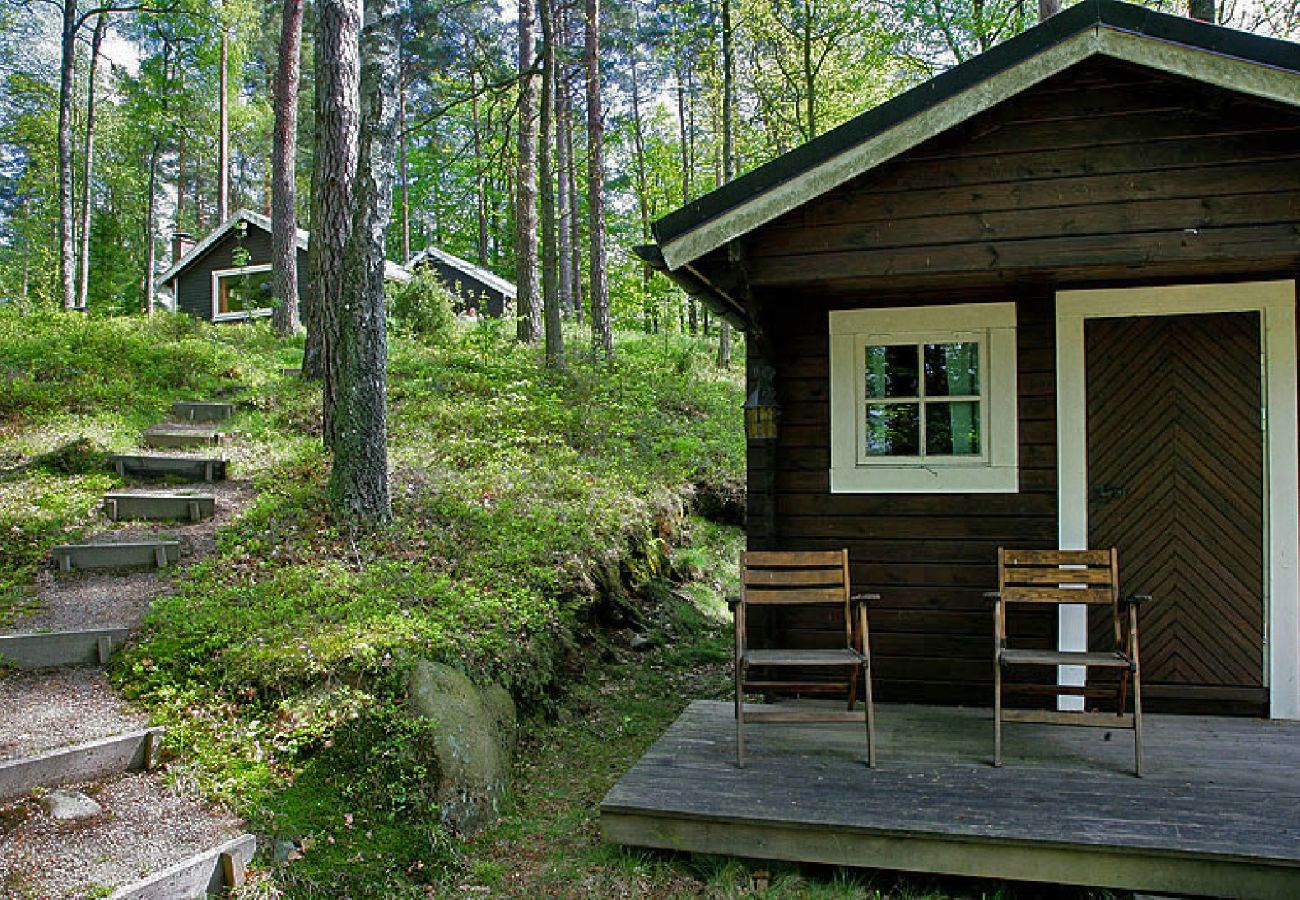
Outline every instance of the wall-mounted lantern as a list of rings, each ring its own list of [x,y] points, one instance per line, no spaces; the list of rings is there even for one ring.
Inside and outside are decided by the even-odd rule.
[[[751,361],[748,372],[748,381],[751,388],[747,396],[744,407],[746,435],[749,440],[773,440],[777,437],[780,413],[774,386],[775,371],[768,365]]]

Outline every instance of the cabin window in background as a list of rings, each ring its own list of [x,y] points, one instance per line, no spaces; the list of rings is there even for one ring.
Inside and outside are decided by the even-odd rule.
[[[271,267],[268,263],[231,269],[217,270],[212,273],[213,320],[236,319],[270,315],[274,298]]]
[[[1001,303],[831,312],[831,480],[833,492],[1014,492],[1016,488],[1015,304]]]

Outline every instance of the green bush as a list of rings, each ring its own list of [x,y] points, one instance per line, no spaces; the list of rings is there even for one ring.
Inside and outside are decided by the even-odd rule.
[[[433,344],[443,345],[449,341],[454,332],[455,324],[454,299],[450,292],[435,274],[426,269],[417,271],[412,280],[404,284],[390,284],[389,289],[391,317],[398,326],[413,336]]]

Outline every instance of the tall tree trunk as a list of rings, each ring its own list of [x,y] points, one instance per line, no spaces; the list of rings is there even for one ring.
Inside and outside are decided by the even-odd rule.
[[[86,309],[88,295],[91,222],[91,186],[94,168],[94,143],[97,69],[99,56],[107,24],[107,13],[101,12],[97,17],[92,39],[88,73],[84,152],[82,169],[81,192],[80,254],[76,306],[80,309]]]
[[[557,243],[556,247],[558,259],[559,302],[562,313],[567,316],[573,309],[573,288],[574,272],[572,264],[571,231],[571,219],[574,214],[573,201],[569,188],[569,171],[570,165],[566,129],[572,128],[572,120],[567,110],[569,104],[568,87],[563,69],[558,63],[561,48],[557,37],[555,82],[556,168]],[[557,34],[563,35],[563,27],[556,27]],[[561,24],[557,14],[557,26]]]
[[[722,183],[730,182],[735,174],[734,128],[735,108],[735,78],[734,35],[731,14],[731,0],[721,0],[721,40],[723,61],[722,130]],[[720,323],[717,363],[720,368],[730,368],[732,351],[731,327],[724,318]]]
[[[155,139],[152,145],[149,161],[147,185],[147,205],[145,229],[146,247],[143,310],[147,315],[152,315],[155,310],[156,231],[156,178],[160,152],[160,141]]]
[[[1215,22],[1216,18],[1216,9],[1215,0],[1188,0],[1189,15],[1192,18],[1211,23]]]
[[[569,92],[569,84],[566,78],[566,97],[565,110],[566,124],[562,127],[560,136],[566,147],[565,155],[568,161],[567,171],[561,175],[567,179],[567,192],[571,207],[569,234],[570,267],[572,282],[571,304],[575,319],[581,323],[584,318],[584,295],[582,279],[582,250],[580,206],[580,195],[578,189],[578,162],[574,144],[575,129],[573,95]]]
[[[409,194],[409,175],[407,159],[407,147],[408,137],[406,129],[407,115],[406,73],[402,71],[399,76],[399,172],[401,196],[402,250],[402,264],[405,265],[411,258],[411,240]]]
[[[1060,12],[1060,0],[1038,0],[1038,20],[1042,22],[1055,15]]]
[[[485,170],[483,157],[482,126],[480,120],[478,98],[476,92],[471,100],[471,117],[473,150],[475,162],[475,178],[477,223],[476,246],[477,263],[484,266],[488,265],[489,245],[489,218]],[[475,75],[471,72],[471,92],[475,91],[474,81]]]
[[[307,257],[308,275],[304,318],[307,329],[303,376],[323,379],[323,440],[327,447],[332,446],[335,397],[331,347],[338,339],[338,310],[342,304],[342,258],[351,228],[352,183],[357,167],[360,9],[359,0],[317,0],[316,9],[315,128],[310,212],[311,236]]]
[[[642,229],[641,239],[651,240],[644,127],[641,109],[640,82],[638,67],[639,45],[641,37],[639,15],[639,6],[634,4],[634,40],[630,48],[630,70],[631,108],[633,128],[635,177],[637,189],[638,210]],[[643,268],[643,281],[648,285],[652,278],[652,270],[647,263]]]
[[[555,176],[553,162],[553,142],[555,134],[555,79],[556,62],[555,41],[556,35],[553,0],[539,0],[539,16],[542,27],[542,65],[539,152],[539,180],[541,196],[542,272],[542,298],[545,332],[545,359],[548,366],[555,368],[563,364],[563,341],[558,283],[557,234]]]
[[[58,228],[59,258],[58,275],[63,309],[75,309],[76,299],[74,276],[75,260],[72,185],[72,83],[74,74],[76,34],[81,24],[76,0],[63,0],[62,15],[58,124],[58,165],[59,223]]]
[[[606,281],[605,214],[603,143],[603,111],[599,65],[599,22],[600,0],[585,0],[586,15],[584,52],[586,69],[588,154],[588,195],[590,227],[589,280],[590,287],[593,345],[598,356],[603,354],[606,360],[612,359],[614,353],[609,312],[608,286]]]
[[[283,6],[278,64],[274,87],[275,116],[272,155],[272,184],[271,195],[273,292],[277,302],[273,314],[273,325],[280,334],[296,333],[300,328],[297,264],[296,167],[298,103],[303,0],[283,0]]]
[[[807,124],[807,139],[811,140],[818,135],[818,127],[816,109],[816,73],[813,61],[813,34],[814,24],[812,12],[805,7],[803,19],[802,52],[802,62],[805,85]]]
[[[217,213],[219,222],[225,222],[230,213],[229,144],[229,122],[228,71],[229,53],[227,27],[223,21],[220,43],[219,90],[218,187]]]
[[[386,382],[387,354],[384,292],[385,234],[391,217],[398,133],[399,42],[397,0],[365,0],[365,26],[362,37],[360,95],[361,120],[352,198],[352,228],[344,251],[342,304],[339,309],[339,339],[332,349],[336,390],[334,457],[329,491],[337,516],[366,526],[391,519],[386,446]]]
[[[533,0],[520,0],[518,11],[519,72],[520,76],[518,111],[516,209],[517,333],[519,341],[534,343],[541,338],[541,318],[537,245],[536,177],[535,160],[537,91],[534,72]]]

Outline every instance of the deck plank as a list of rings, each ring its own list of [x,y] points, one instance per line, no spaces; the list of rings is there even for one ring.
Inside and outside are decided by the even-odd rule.
[[[609,792],[602,803],[602,822],[609,840],[701,852],[723,852],[737,834],[770,834],[753,855],[863,865],[867,859],[814,857],[790,829],[819,832],[829,845],[860,846],[887,838],[950,848],[919,871],[989,874],[997,859],[978,859],[978,846],[995,847],[1010,861],[1000,877],[1022,877],[1034,854],[1055,854],[1062,861],[1054,878],[1076,884],[1177,891],[1198,877],[1227,885],[1243,875],[1232,867],[1261,870],[1258,879],[1242,890],[1253,896],[1275,896],[1279,889],[1300,892],[1300,725],[1247,719],[1146,716],[1147,778],[1133,777],[1131,731],[1018,725],[1005,728],[1004,768],[991,767],[992,722],[989,710],[880,705],[877,716],[880,768],[867,769],[860,725],[760,725],[747,729],[747,768],[734,766],[734,722],[730,703],[696,701]],[[916,847],[901,860],[931,858]]]

